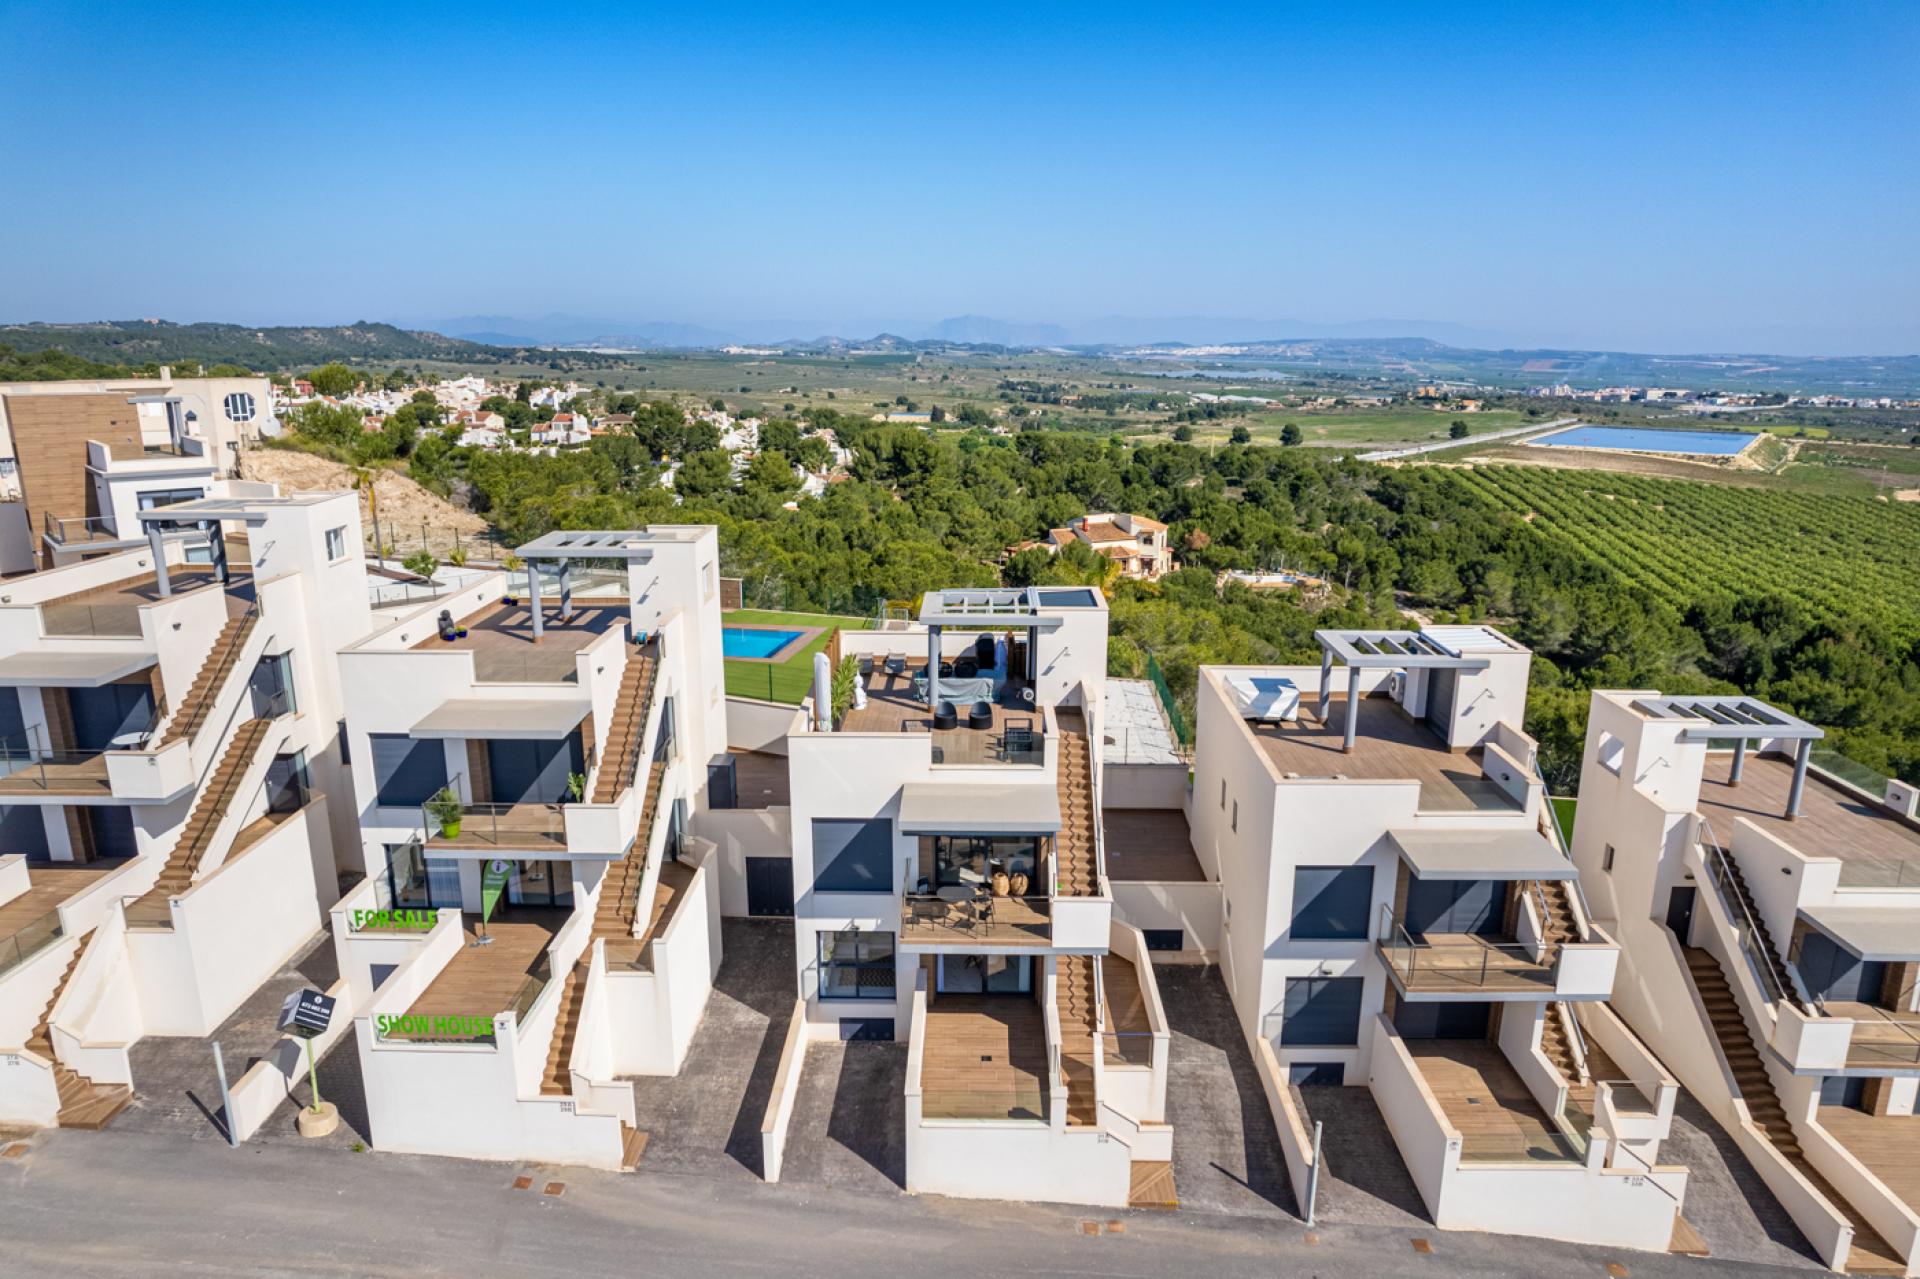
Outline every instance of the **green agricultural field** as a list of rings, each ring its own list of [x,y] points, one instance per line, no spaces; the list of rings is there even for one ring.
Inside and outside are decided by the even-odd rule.
[[[1876,618],[1902,644],[1920,635],[1920,504],[1854,496],[1830,496],[1778,487],[1752,488],[1608,472],[1524,466],[1483,465],[1447,472],[1480,498],[1522,516],[1540,534],[1567,540],[1620,575],[1623,580],[1680,608],[1709,597],[1775,593],[1796,599],[1818,616],[1856,615]]]
[[[1234,425],[1247,425],[1257,444],[1278,444],[1285,425],[1290,422],[1300,427],[1303,445],[1340,448],[1420,444],[1447,439],[1452,421],[1466,421],[1471,437],[1526,425],[1533,420],[1518,410],[1495,410],[1467,413],[1406,406],[1381,409],[1341,411],[1262,410],[1237,421],[1230,419],[1194,424],[1196,444],[1226,443]]]
[[[779,663],[739,660],[724,660],[726,694],[732,696],[795,704],[799,704],[808,693],[812,677],[813,654],[825,650],[833,628],[860,630],[873,629],[875,619],[848,616],[753,610],[740,610],[723,614],[723,624],[784,625],[826,628],[795,655]]]

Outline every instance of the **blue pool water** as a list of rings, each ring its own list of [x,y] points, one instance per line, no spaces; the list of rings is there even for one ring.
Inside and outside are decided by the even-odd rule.
[[[766,658],[781,650],[804,632],[797,630],[783,630],[722,626],[723,656],[731,658]]]
[[[1577,426],[1528,441],[1536,445],[1598,448],[1685,454],[1731,456],[1739,453],[1756,438],[1756,434],[1713,431],[1695,431],[1595,426]]]

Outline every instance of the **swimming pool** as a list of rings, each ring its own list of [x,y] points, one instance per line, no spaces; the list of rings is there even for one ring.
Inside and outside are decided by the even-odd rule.
[[[801,630],[735,626],[722,626],[723,657],[766,659],[779,652],[805,633]]]
[[[1673,430],[1581,425],[1527,441],[1531,445],[1593,448],[1663,453],[1727,456],[1737,455],[1758,437],[1755,433]]]

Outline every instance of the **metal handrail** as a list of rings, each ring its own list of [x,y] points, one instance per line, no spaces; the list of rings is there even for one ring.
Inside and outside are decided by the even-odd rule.
[[[1789,1002],[1804,1009],[1804,1003],[1795,994],[1780,961],[1761,940],[1763,935],[1759,924],[1747,906],[1744,897],[1735,887],[1734,874],[1725,850],[1707,819],[1701,815],[1697,820],[1696,841],[1703,850],[1708,875],[1733,919],[1736,943],[1755,968],[1770,1003]]]
[[[1563,1017],[1570,1030],[1570,1036],[1577,1050],[1579,1061],[1586,1070],[1591,1082],[1592,1076],[1592,1066],[1589,1048],[1579,1021],[1576,1004],[1562,1002],[1561,1007]]]
[[[1415,941],[1404,927],[1402,921],[1391,919],[1391,906],[1383,903],[1381,908],[1383,920],[1381,947],[1389,949],[1388,961],[1391,966],[1401,970],[1406,981],[1411,984],[1417,972],[1417,956],[1422,951],[1434,951],[1440,949],[1432,943]],[[1558,958],[1558,945],[1542,940],[1539,959],[1534,959],[1523,942],[1488,942],[1483,938],[1479,947],[1479,973],[1473,985],[1485,986],[1493,955],[1517,954],[1525,960],[1524,967],[1530,969],[1553,968]],[[1395,960],[1393,953],[1403,945],[1408,955],[1404,966]],[[1465,976],[1463,970],[1450,970],[1449,975],[1457,979]],[[1393,940],[1395,933],[1400,940]]]
[[[1552,806],[1552,793],[1540,768],[1537,748],[1530,762],[1533,775],[1541,785],[1545,822],[1550,832],[1550,840],[1566,861],[1573,863],[1571,851],[1561,830],[1557,815]],[[1585,894],[1580,878],[1577,874],[1571,881],[1573,892],[1579,904],[1581,915],[1591,924],[1595,917]]]
[[[1103,967],[1097,955],[1091,959],[1094,979],[1095,1019],[1095,1037],[1105,1033],[1106,1027],[1106,1002],[1104,996],[1104,988]]]
[[[235,661],[235,670],[238,669],[238,655],[252,635],[252,630],[243,627],[228,641],[224,651],[217,655],[218,663],[225,663],[230,653]],[[224,740],[240,705],[248,700],[244,694],[236,702],[216,741]],[[251,617],[257,622],[261,616],[257,596],[236,620],[243,621]],[[209,698],[216,704],[223,686],[209,690]],[[262,650],[277,641],[277,634],[268,634]],[[199,736],[198,730],[187,734],[190,742]],[[216,661],[216,654],[210,652],[206,661]],[[156,717],[155,724],[156,731],[162,721]],[[205,723],[204,718],[198,728],[204,729]]]
[[[558,802],[535,801],[518,803],[478,802],[460,799],[465,773],[455,773],[436,794],[420,805],[423,847],[450,824],[435,816],[436,809],[446,802],[441,796],[447,796],[460,808],[455,822],[463,826],[470,817],[486,823],[488,841],[497,846],[501,845],[502,815],[543,810],[546,818],[544,830],[535,830],[529,824],[509,823],[507,835],[513,838],[543,838],[558,845],[564,845],[564,822]]]

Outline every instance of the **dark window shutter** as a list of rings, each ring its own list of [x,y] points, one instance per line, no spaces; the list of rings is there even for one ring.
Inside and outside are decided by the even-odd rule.
[[[1357,1046],[1364,982],[1362,977],[1312,977],[1288,979],[1284,998],[1281,1046]]]
[[[417,740],[403,734],[370,734],[369,744],[376,785],[376,803],[383,807],[405,807],[423,804],[447,784],[444,743],[437,739]]]
[[[1343,867],[1304,866],[1296,868],[1294,882],[1292,937],[1302,939],[1364,940],[1368,934],[1368,915],[1371,905],[1374,871],[1369,865]]]

